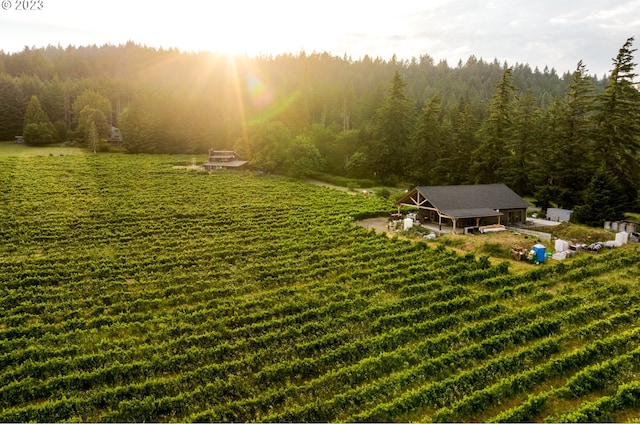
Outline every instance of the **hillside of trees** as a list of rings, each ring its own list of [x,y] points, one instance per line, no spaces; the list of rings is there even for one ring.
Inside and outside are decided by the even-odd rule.
[[[532,69],[526,64],[509,64],[472,57],[453,66],[443,61],[437,63],[428,55],[406,60],[364,57],[358,60],[321,53],[304,53],[252,58],[149,48],[130,42],[124,45],[29,48],[11,55],[0,51],[0,140],[12,140],[21,133],[28,144],[73,143],[96,151],[110,149],[106,139],[113,125],[122,129],[124,149],[132,153],[203,153],[208,149],[234,149],[259,170],[302,176],[320,172],[379,181],[386,184],[437,185],[504,182],[520,194],[534,196],[542,207],[555,206],[575,209],[577,220],[597,226],[604,220],[622,219],[625,211],[640,210],[640,93],[636,88],[633,38],[629,38],[615,55],[609,76],[589,75],[588,64],[577,62],[575,71],[558,75],[554,69]]]

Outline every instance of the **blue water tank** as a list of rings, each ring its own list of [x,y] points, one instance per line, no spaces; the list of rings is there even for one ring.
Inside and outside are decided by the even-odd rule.
[[[536,256],[537,262],[542,263],[544,262],[546,254],[546,247],[541,244],[537,244],[533,246],[533,250],[534,250]]]

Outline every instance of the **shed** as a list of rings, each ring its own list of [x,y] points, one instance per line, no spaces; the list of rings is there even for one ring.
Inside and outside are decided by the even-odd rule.
[[[203,166],[208,172],[213,169],[232,168],[238,168],[244,166],[248,161],[239,160],[238,154],[233,151],[217,150],[209,149],[208,160]]]
[[[453,227],[453,233],[457,228],[472,227],[478,227],[482,225],[505,224],[517,224],[526,222],[526,209],[531,205],[504,184],[481,184],[477,185],[423,186],[415,187],[396,202],[398,209],[403,206],[417,207],[421,219],[425,222],[436,222],[442,229],[443,219],[445,224],[450,222]]]
[[[565,209],[557,208],[548,208],[546,214],[548,220],[556,222],[569,222],[573,211]]]

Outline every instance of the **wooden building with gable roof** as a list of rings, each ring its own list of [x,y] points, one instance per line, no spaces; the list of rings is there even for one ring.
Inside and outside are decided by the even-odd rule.
[[[221,151],[210,149],[208,156],[208,161],[202,165],[208,172],[214,169],[231,168],[238,168],[243,166],[249,162],[247,161],[239,160],[238,154],[233,151]]]
[[[415,187],[396,202],[399,210],[402,206],[409,206],[416,207],[421,221],[437,223],[441,229],[443,224],[453,226],[453,233],[457,228],[476,227],[498,224],[506,225],[526,222],[526,209],[530,204],[504,184],[481,184],[479,185],[424,186]]]

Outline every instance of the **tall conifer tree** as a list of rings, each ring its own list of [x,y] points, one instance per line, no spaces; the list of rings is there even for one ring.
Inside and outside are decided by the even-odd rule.
[[[449,170],[446,182],[448,184],[470,184],[473,180],[470,174],[472,152],[475,148],[476,144],[476,133],[478,125],[472,111],[471,104],[461,99],[456,110],[451,112],[449,116],[452,128],[452,134],[447,156],[440,160],[440,167],[445,167]]]
[[[554,100],[544,113],[542,125],[545,129],[536,145],[532,170],[534,187],[533,191],[544,210],[553,202],[561,207],[570,209],[582,203],[582,193],[595,169],[591,159],[591,149],[592,117],[594,110],[594,86],[592,78],[588,76],[586,67],[583,62],[579,61],[571,79],[565,98]]]
[[[634,38],[630,37],[625,43],[613,61],[613,67],[606,89],[597,97],[597,112],[595,116],[595,129],[594,162],[603,164],[606,171],[612,173],[617,178],[624,189],[624,198],[620,200],[629,210],[634,206],[640,182],[640,167],[638,157],[640,150],[640,93],[634,85],[634,80],[637,75],[634,71],[636,64],[633,58],[633,53],[637,50],[632,48]]]
[[[387,180],[404,175],[407,162],[407,150],[412,131],[414,117],[411,103],[405,93],[406,83],[397,70],[392,79],[388,95],[384,103],[377,111],[374,123],[374,140],[369,153],[373,168],[379,178]]]
[[[556,159],[562,150],[563,142],[569,138],[568,122],[569,112],[567,102],[562,99],[556,99],[542,112],[541,125],[546,129],[541,136],[533,152],[533,165],[530,171],[533,187],[533,195],[536,199],[538,205],[545,213],[552,203],[557,201],[563,188],[558,183],[558,169],[560,165]]]
[[[573,75],[566,98],[568,116],[565,125],[565,137],[557,140],[557,144],[551,158],[555,163],[557,171],[555,178],[556,183],[560,189],[557,193],[556,202],[563,207],[570,208],[580,203],[582,192],[586,187],[589,179],[583,177],[597,169],[589,160],[593,129],[592,120],[594,109],[595,90],[592,78],[588,74],[587,69],[583,62],[579,61]]]
[[[540,137],[540,112],[535,103],[535,99],[530,92],[526,92],[521,98],[517,98],[513,115],[511,136],[505,140],[505,156],[501,157],[499,173],[502,181],[514,190],[522,195],[530,193],[532,189],[530,171],[532,167],[534,149]]]
[[[56,141],[56,133],[55,128],[42,108],[37,96],[33,95],[31,98],[26,110],[24,120],[23,134],[25,143],[33,145],[42,145],[52,143]]]
[[[618,201],[624,194],[624,188],[619,184],[618,180],[606,167],[604,162],[595,172],[583,194],[583,203],[575,208],[573,219],[584,224],[594,226],[602,226],[605,221],[609,220],[614,221],[624,219],[625,206]]]
[[[483,123],[478,134],[479,146],[473,153],[473,161],[471,169],[474,182],[479,183],[489,183],[502,182],[499,174],[502,159],[507,155],[506,144],[513,135],[513,103],[516,90],[513,84],[512,68],[506,68],[496,86],[496,90],[488,109],[489,116]]]
[[[24,116],[26,102],[20,86],[16,83],[16,79],[4,74],[0,74],[0,140],[13,140],[14,136],[22,135],[23,127],[22,123]]]
[[[429,100],[422,110],[422,112],[418,119],[415,132],[412,140],[411,153],[409,156],[410,170],[411,175],[417,184],[439,185],[438,177],[434,172],[437,168],[437,162],[443,156],[443,152],[446,148],[446,144],[444,141],[445,134],[440,121],[441,105],[441,98],[438,93]]]

